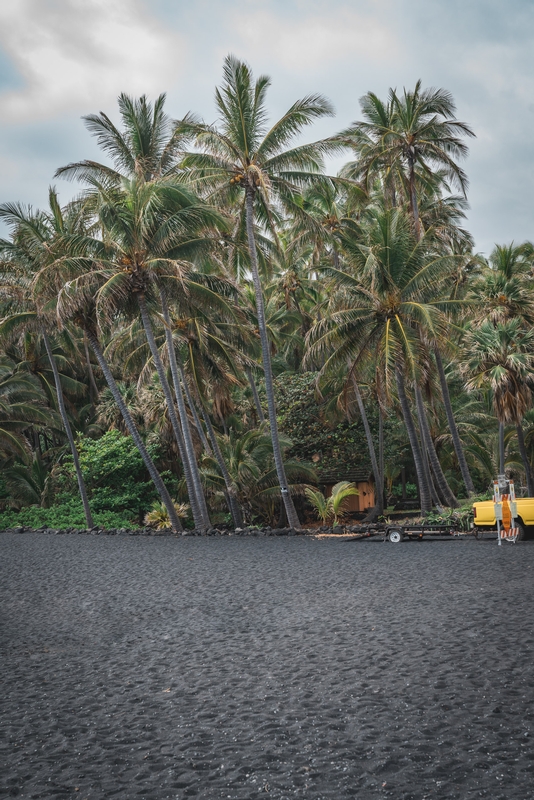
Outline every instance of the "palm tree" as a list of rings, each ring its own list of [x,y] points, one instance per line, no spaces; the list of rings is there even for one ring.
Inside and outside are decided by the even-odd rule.
[[[190,180],[223,205],[231,206],[241,200],[240,219],[244,219],[255,297],[273,452],[282,497],[290,525],[298,528],[300,524],[288,487],[279,440],[272,376],[270,349],[264,309],[264,301],[258,261],[256,220],[269,231],[276,242],[275,224],[277,217],[274,202],[297,217],[305,215],[297,199],[302,188],[314,184],[323,169],[322,155],[328,147],[326,142],[298,146],[288,150],[287,146],[300,131],[314,120],[333,113],[331,105],[320,95],[311,95],[294,103],[282,118],[268,129],[265,96],[271,80],[263,75],[254,83],[252,73],[248,65],[229,55],[223,64],[224,85],[215,92],[220,127],[203,124],[190,125],[187,119],[181,129],[196,134],[196,144],[202,152],[188,154],[182,165],[188,170]]]
[[[420,79],[412,92],[405,89],[400,96],[394,89],[390,89],[387,103],[382,102],[374,93],[369,92],[359,101],[364,119],[355,123],[339,135],[339,139],[355,149],[359,156],[357,164],[345,169],[344,174],[361,177],[368,186],[377,173],[384,175],[384,185],[392,184],[403,191],[408,200],[417,239],[421,235],[417,183],[432,183],[436,168],[440,169],[444,179],[457,186],[465,196],[468,181],[465,174],[456,161],[467,154],[467,147],[460,137],[465,136],[473,137],[474,133],[468,125],[455,119],[455,104],[451,94],[443,89],[422,89]]]
[[[124,130],[119,130],[104,112],[83,117],[87,128],[96,138],[102,151],[113,160],[114,167],[90,160],[74,162],[58,169],[55,176],[80,181],[91,186],[98,184],[119,186],[124,178],[131,179],[135,177],[145,182],[175,178],[180,157],[187,140],[181,127],[176,127],[164,111],[166,95],[162,93],[152,106],[145,95],[136,100],[123,93],[118,98],[119,110]]]
[[[526,242],[521,245],[496,245],[489,258],[489,263],[479,257],[482,268],[471,284],[468,297],[471,301],[472,313],[476,322],[482,322],[487,319],[496,324],[514,318],[520,318],[524,324],[530,326],[534,324],[534,303],[532,297],[532,267],[534,263],[533,244]]]
[[[333,526],[338,525],[339,517],[345,515],[347,507],[347,501],[350,496],[358,495],[359,493],[354,483],[346,481],[342,481],[335,484],[332,488],[331,495],[327,498],[319,491],[308,487],[305,491],[306,497],[313,507],[316,513],[324,524],[331,517]]]
[[[260,517],[269,524],[273,524],[273,519],[279,495],[277,475],[277,471],[274,463],[272,441],[265,425],[247,431],[239,430],[231,430],[228,435],[218,436],[218,442],[237,494],[237,498],[241,507],[248,510],[248,518]],[[317,481],[314,469],[308,464],[292,459],[284,459],[284,466],[289,482],[289,487],[294,494],[303,494],[308,485]],[[204,458],[203,475],[207,486],[215,492],[224,490],[224,483],[218,470],[216,459]],[[281,434],[280,439],[282,451],[288,449],[293,443]]]
[[[50,411],[43,403],[44,398],[37,382],[28,375],[18,373],[15,363],[3,355],[0,359],[0,457],[4,460],[15,455],[25,462],[29,453],[29,447],[25,434],[32,425],[41,426],[49,424],[54,421]]]
[[[13,229],[12,241],[0,240],[0,251],[9,258],[10,266],[17,276],[11,285],[18,299],[19,310],[5,319],[0,327],[0,334],[11,334],[14,329],[35,327],[43,340],[53,376],[58,407],[73,459],[80,495],[88,528],[94,527],[85,484],[82,473],[77,450],[65,405],[61,378],[47,331],[47,327],[50,323],[32,292],[29,283],[35,275],[49,260],[54,238],[61,234],[67,221],[60,210],[56,193],[51,189],[49,194],[50,214],[35,213],[16,204],[5,204],[0,207],[0,218],[4,219]]]
[[[446,320],[442,308],[452,304],[442,301],[440,290],[451,268],[451,259],[427,248],[428,232],[417,241],[406,215],[399,209],[384,211],[379,209],[369,211],[369,227],[362,227],[360,239],[348,238],[344,241],[347,269],[324,268],[324,272],[332,277],[332,291],[327,315],[309,333],[309,359],[322,354],[328,357],[322,371],[350,361],[353,375],[370,364],[377,364],[386,388],[395,383],[417,473],[423,511],[430,511],[431,504],[429,475],[425,467],[425,457],[419,445],[406,390],[406,378],[417,382],[428,357],[425,341],[443,338],[446,333]],[[442,496],[451,493],[441,475],[434,475],[441,484]]]
[[[534,496],[534,490],[531,468],[527,455],[522,427],[523,417],[532,404],[532,390],[534,386],[534,329],[524,330],[519,319],[513,319],[494,325],[487,320],[477,328],[473,328],[466,334],[464,342],[466,358],[463,368],[466,376],[466,387],[469,391],[490,389],[492,393],[494,411],[499,423],[499,471],[504,474],[504,428],[506,424],[513,424],[516,428],[519,446],[528,486],[529,496]]]
[[[451,94],[442,89],[422,89],[420,80],[413,91],[404,90],[402,95],[391,89],[386,103],[370,91],[359,101],[364,119],[355,123],[338,137],[353,148],[359,157],[357,162],[346,165],[341,174],[345,177],[360,180],[369,188],[377,174],[381,178],[386,202],[393,206],[407,197],[417,239],[421,234],[420,208],[422,195],[426,225],[433,227],[435,237],[447,247],[471,243],[469,234],[457,227],[456,223],[463,215],[464,201],[460,198],[441,199],[439,188],[452,184],[457,186],[465,196],[467,185],[467,177],[456,161],[467,155],[467,147],[461,136],[473,137],[474,133],[468,125],[455,119],[455,105]],[[474,489],[455,421],[438,345],[434,348],[444,403],[456,453],[468,493],[472,493]]]
[[[94,296],[100,286],[94,276],[98,256],[106,254],[105,244],[88,234],[88,222],[83,204],[75,203],[64,209],[60,207],[54,192],[55,201],[52,205],[52,214],[57,229],[45,248],[47,256],[38,264],[39,268],[33,279],[31,287],[38,309],[45,309],[50,313],[57,308],[57,316],[62,323],[71,320],[81,328],[93,350],[106,381],[160,496],[168,509],[175,531],[182,531],[180,520],[176,514],[169,494],[150,456],[122,397],[104,356],[98,337]]]

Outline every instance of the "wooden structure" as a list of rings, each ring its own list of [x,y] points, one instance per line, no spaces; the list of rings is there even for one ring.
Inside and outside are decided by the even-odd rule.
[[[346,480],[355,484],[358,490],[359,494],[348,498],[347,503],[347,509],[348,513],[352,513],[365,512],[374,507],[375,503],[375,487],[372,472],[364,468],[335,472],[320,472],[318,477],[319,479],[319,486],[326,497],[330,496],[334,485],[340,481]]]

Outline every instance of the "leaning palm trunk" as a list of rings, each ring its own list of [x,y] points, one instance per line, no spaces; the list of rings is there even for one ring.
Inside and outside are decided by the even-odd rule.
[[[200,402],[201,412],[204,419],[212,447],[214,455],[224,480],[226,489],[227,502],[233,521],[235,528],[242,527],[244,523],[241,509],[237,497],[237,492],[221,452],[211,420],[201,401]]]
[[[196,503],[205,527],[209,527],[211,525],[193,444],[189,422],[182,392],[176,354],[174,347],[170,317],[167,301],[164,291],[160,287],[160,298],[165,326],[165,333],[168,356],[181,425],[182,439],[185,457],[194,489],[194,495],[196,499]],[[174,405],[166,376],[163,375],[165,382],[174,411]],[[158,358],[160,353],[156,350]],[[150,322],[147,313],[148,324]]]
[[[424,513],[430,512],[432,507],[430,487],[427,475],[424,466],[421,450],[419,445],[413,420],[407,399],[403,374],[402,367],[396,366],[395,373],[397,391],[405,425],[412,452],[418,481],[421,504],[421,511]]]
[[[139,294],[137,299],[145,332],[157,372],[165,397],[169,416],[181,457],[192,512],[196,529],[204,530],[210,527],[209,517],[192,444],[189,427],[186,427],[190,437],[187,437],[185,426],[180,427],[175,410],[174,402],[154,336],[144,295]],[[177,386],[175,386],[178,408],[182,405],[185,418],[188,422],[179,381]],[[171,348],[169,353],[172,373],[172,361]],[[197,476],[194,469],[193,463],[196,468]]]
[[[300,522],[293,501],[289,492],[278,434],[278,428],[274,395],[269,342],[268,337],[265,316],[262,290],[258,267],[256,247],[254,232],[254,203],[255,189],[251,184],[246,187],[246,227],[255,293],[257,316],[260,335],[270,429],[273,451],[273,455],[282,498],[285,507],[289,525],[294,528],[300,528]]]
[[[205,452],[211,455],[212,449],[204,431],[202,424],[197,412],[196,407],[187,383],[183,366],[183,363],[179,363],[179,368],[180,378],[188,405],[200,439]]]
[[[170,495],[149,454],[124,401],[102,352],[97,337],[91,330],[87,330],[86,334],[109,387],[135,444],[154,484],[168,513],[172,528],[174,532],[181,532],[183,529]]]
[[[86,335],[84,333],[84,349],[89,378],[90,386],[91,399],[93,403],[98,403],[99,393],[98,388],[95,381],[94,374],[90,359]]]
[[[77,450],[69,421],[67,415],[61,386],[59,373],[44,326],[40,325],[40,329],[44,342],[49,361],[52,369],[60,414],[68,440],[74,464],[80,495],[84,509],[87,527],[89,529],[94,527],[94,523],[92,517],[85,485],[82,474]]]
[[[245,367],[245,371],[252,393],[255,407],[259,422],[262,423],[266,420],[262,409],[258,392],[254,377],[251,370],[249,366]]]
[[[448,422],[449,429],[451,433],[454,447],[462,476],[468,495],[474,494],[474,487],[465,456],[462,444],[454,417],[452,407],[449,390],[441,357],[438,347],[436,345],[434,352],[442,392],[442,396]]]
[[[449,507],[458,508],[458,502],[449,486],[443,471],[433,443],[420,388],[416,382],[415,387],[415,393],[418,416],[421,428],[422,440],[428,453],[431,468],[437,483],[438,492]]]
[[[365,433],[369,453],[375,482],[375,506],[367,516],[365,520],[370,521],[383,514],[384,509],[383,504],[382,476],[380,470],[376,454],[371,431],[362,397],[354,374],[351,371],[351,380],[353,389],[357,402]]]
[[[190,436],[189,422],[181,390],[182,384],[186,394],[191,412],[196,422],[199,432],[202,437],[206,451],[210,449],[202,428],[193,399],[190,394],[185,377],[183,364],[174,347],[170,317],[167,300],[164,290],[160,288],[160,295],[165,327],[166,340],[174,386],[180,415],[183,411],[185,424],[183,429],[188,431]],[[208,415],[204,415],[208,432],[216,459],[224,479],[227,492],[229,509],[233,519],[235,527],[242,527],[243,521],[241,513],[235,497],[235,491],[219,447]],[[193,449],[194,466],[198,469]]]
[[[499,421],[499,433],[498,437],[499,453],[499,474],[505,474],[505,426],[503,421]]]
[[[439,496],[434,483],[431,471],[427,448],[423,437],[422,426],[420,420],[418,407],[416,405],[416,410],[418,422],[418,442],[421,454],[424,472],[427,483],[429,487],[432,505],[441,510],[443,499]]]
[[[382,500],[382,507],[384,507],[384,485],[385,481],[384,458],[384,419],[381,406],[379,404],[379,472],[381,480],[380,486],[379,488]]]
[[[532,473],[532,468],[527,453],[524,435],[521,423],[518,423],[516,427],[517,436],[520,453],[524,467],[527,486],[528,497],[534,497],[534,483]]]

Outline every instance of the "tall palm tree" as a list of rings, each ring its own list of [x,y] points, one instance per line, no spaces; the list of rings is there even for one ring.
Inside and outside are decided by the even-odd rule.
[[[360,157],[356,165],[344,171],[351,175],[357,174],[368,184],[377,173],[386,174],[386,180],[397,184],[407,197],[417,237],[421,234],[417,185],[432,180],[437,168],[452,185],[457,185],[464,195],[468,185],[467,177],[456,161],[467,154],[467,147],[461,136],[473,137],[474,133],[466,123],[458,121],[455,117],[456,107],[451,94],[443,89],[423,89],[419,79],[413,91],[404,90],[401,96],[394,89],[390,89],[387,102],[382,102],[373,92],[368,92],[360,101],[363,119],[342,132],[339,137],[356,150]]]
[[[29,448],[25,434],[32,425],[39,426],[49,425],[52,421],[50,409],[46,408],[43,396],[37,381],[33,380],[30,375],[18,372],[14,362],[4,356],[0,358],[0,458],[3,460],[14,455],[24,460],[28,458]]]
[[[53,376],[58,407],[73,460],[81,499],[88,528],[93,528],[94,524],[75,442],[65,406],[62,383],[47,330],[50,325],[50,318],[43,311],[42,306],[30,288],[30,282],[41,268],[50,260],[54,241],[63,231],[67,221],[60,210],[56,192],[49,190],[50,213],[35,213],[16,204],[5,204],[0,207],[0,218],[4,219],[13,229],[12,241],[0,240],[0,251],[9,259],[9,263],[16,276],[12,286],[18,301],[19,309],[4,319],[0,328],[0,334],[10,334],[16,329],[34,327],[43,340]]]
[[[382,179],[385,200],[394,206],[407,199],[417,240],[421,235],[420,205],[423,199],[426,224],[432,226],[436,238],[448,249],[451,245],[470,243],[469,235],[457,227],[456,221],[463,216],[463,198],[442,199],[440,189],[456,185],[465,197],[467,186],[467,178],[457,161],[468,154],[467,146],[461,137],[471,137],[475,135],[468,125],[455,119],[456,108],[451,94],[443,89],[423,89],[419,80],[413,91],[404,90],[402,96],[391,88],[386,103],[369,91],[360,101],[363,118],[339,135],[359,156],[358,161],[347,165],[341,173],[346,177],[361,180],[368,188],[377,174]],[[438,343],[434,347],[443,399],[456,453],[468,493],[472,493],[474,489],[455,421]]]
[[[175,531],[181,531],[182,527],[169,494],[151,458],[121,395],[99,343],[94,296],[99,287],[95,274],[99,256],[105,257],[107,251],[104,243],[90,234],[86,211],[82,203],[74,203],[62,210],[54,193],[55,200],[52,206],[52,213],[57,229],[54,236],[47,242],[46,253],[32,282],[32,292],[38,307],[51,314],[55,310],[61,323],[71,320],[81,328],[93,350],[103,374],[150,475],[167,509]]]
[[[466,335],[464,343],[466,355],[464,369],[467,391],[490,389],[492,393],[494,411],[500,425],[499,448],[500,471],[504,473],[504,428],[506,424],[513,424],[516,428],[519,446],[530,496],[534,496],[534,490],[531,467],[527,455],[522,427],[523,417],[532,404],[532,390],[534,386],[534,329],[524,330],[519,319],[513,319],[494,325],[489,321],[483,322],[478,328],[474,327]]]
[[[156,299],[165,316],[168,295],[183,294],[184,280],[188,270],[185,260],[207,246],[209,238],[203,228],[224,227],[220,216],[202,204],[177,179],[177,159],[184,140],[183,130],[175,127],[164,111],[165,96],[161,95],[152,106],[144,95],[136,101],[123,94],[119,98],[119,108],[124,128],[120,132],[104,113],[85,117],[87,127],[97,138],[102,149],[112,157],[115,169],[92,161],[82,161],[62,167],[56,174],[71,178],[81,178],[93,188],[88,192],[110,248],[105,281],[100,293],[100,300],[113,298],[120,308],[129,296],[135,296],[155,366],[166,397],[168,410],[183,465],[195,525],[202,530],[211,525],[197,463],[169,328],[165,322],[168,353],[178,412],[176,416],[173,398],[155,341],[150,308],[156,309]]]
[[[80,181],[88,185],[101,184],[119,186],[124,178],[131,179],[135,177],[143,181],[174,179],[180,157],[187,140],[184,136],[184,129],[175,125],[165,112],[166,94],[161,94],[152,105],[144,94],[136,100],[122,92],[118,99],[119,110],[124,130],[119,130],[104,112],[83,117],[87,128],[96,138],[101,149],[113,161],[113,167],[91,160],[78,161],[59,168],[55,176]]]
[[[300,527],[299,519],[289,491],[279,440],[272,376],[270,349],[264,309],[264,301],[259,269],[256,239],[258,222],[276,238],[275,222],[277,217],[275,203],[293,215],[305,215],[298,201],[301,189],[312,184],[323,171],[322,155],[329,147],[325,141],[286,149],[297,134],[314,120],[333,113],[330,103],[319,95],[311,95],[294,103],[284,116],[268,128],[265,98],[271,79],[262,75],[255,83],[249,66],[232,56],[227,56],[223,66],[224,83],[215,96],[219,119],[219,127],[199,123],[195,125],[184,123],[182,130],[196,134],[196,144],[202,152],[190,153],[182,164],[189,172],[190,180],[223,205],[231,206],[240,201],[240,219],[244,219],[255,295],[257,317],[262,349],[262,358],[274,458],[282,497],[290,526]]]
[[[443,338],[447,329],[443,308],[447,306],[440,291],[452,266],[450,257],[434,253],[427,245],[428,232],[417,241],[407,217],[400,209],[385,211],[379,210],[370,211],[368,228],[362,228],[360,240],[351,238],[344,243],[347,267],[343,269],[325,268],[324,272],[332,277],[332,291],[327,315],[309,333],[310,359],[322,353],[327,357],[323,371],[350,360],[354,374],[369,364],[377,364],[384,377],[384,385],[389,388],[395,383],[417,473],[423,511],[431,510],[431,490],[424,454],[419,446],[406,389],[406,380],[415,381],[420,380],[420,370],[429,361],[425,341]],[[447,496],[446,481],[441,487],[443,495]]]

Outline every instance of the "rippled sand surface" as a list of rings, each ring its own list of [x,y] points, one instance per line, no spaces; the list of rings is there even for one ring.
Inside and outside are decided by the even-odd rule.
[[[534,794],[533,541],[498,549],[494,541],[388,543],[284,538],[160,538],[22,535],[0,534],[2,726],[0,744],[0,797],[75,799],[80,800],[194,798],[209,800],[394,798],[400,800],[487,798],[494,800],[530,800]]]

